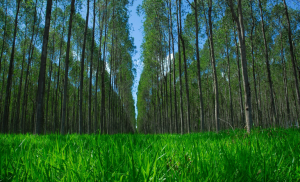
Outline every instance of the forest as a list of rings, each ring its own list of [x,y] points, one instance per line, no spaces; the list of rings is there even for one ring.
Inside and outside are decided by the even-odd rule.
[[[300,0],[294,0],[20,0],[0,0],[0,181],[173,181],[300,181],[300,134],[299,130],[300,94]],[[134,24],[141,20],[142,26],[137,30],[133,30]],[[137,67],[137,54],[142,67]],[[135,31],[143,32],[141,38]]]
[[[145,16],[144,27],[144,38],[142,46],[142,56],[144,67],[138,88],[138,115],[137,119],[138,131],[144,133],[186,133],[210,131],[217,132],[230,129],[246,129],[249,134],[252,128],[289,127],[299,127],[299,109],[300,103],[299,92],[300,64],[299,60],[300,40],[300,1],[270,0],[243,1],[223,0],[204,0],[160,1],[144,0],[138,11]]]
[[[123,133],[132,133],[135,129],[135,116],[134,103],[131,91],[134,79],[132,57],[135,47],[130,33],[128,21],[128,7],[130,2],[126,0],[104,1],[88,1],[84,2],[79,0],[66,1],[56,0],[39,1],[35,0],[2,0],[0,8],[1,41],[0,72],[1,91],[0,95],[1,111],[1,133],[33,133],[37,134],[58,133],[93,133],[100,132],[104,134]],[[87,17],[81,16],[84,11]]]

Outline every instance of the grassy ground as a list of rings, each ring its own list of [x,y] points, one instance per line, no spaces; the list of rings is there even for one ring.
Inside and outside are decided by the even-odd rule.
[[[256,130],[249,136],[242,131],[223,132],[219,134],[211,133],[183,135],[115,135],[111,136],[89,135],[68,135],[64,136],[56,135],[35,136],[31,135],[0,135],[0,181],[99,181],[300,181],[300,130],[267,129],[269,130]]]

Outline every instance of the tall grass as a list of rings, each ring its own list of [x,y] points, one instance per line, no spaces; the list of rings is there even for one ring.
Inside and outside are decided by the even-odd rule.
[[[105,135],[47,135],[43,136],[27,135],[0,135],[0,181],[127,181],[295,181],[300,180],[300,135],[299,130],[270,129],[266,130],[256,130],[249,136],[241,130],[233,132],[226,131],[218,134],[210,133],[183,135],[115,135],[111,136]]]

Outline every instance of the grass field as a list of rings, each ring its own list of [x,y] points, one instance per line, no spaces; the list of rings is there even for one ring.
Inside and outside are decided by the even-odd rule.
[[[218,134],[210,133],[183,135],[100,135],[47,135],[43,136],[27,135],[0,135],[0,162],[1,172],[0,181],[300,181],[300,134],[299,130],[268,129],[266,130],[256,130],[249,136],[243,131],[228,131]]]

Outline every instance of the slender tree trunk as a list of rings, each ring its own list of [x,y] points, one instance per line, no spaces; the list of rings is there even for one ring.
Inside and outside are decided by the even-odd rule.
[[[4,108],[3,125],[2,129],[2,133],[9,133],[9,127],[8,129],[9,119],[9,113],[11,92],[11,88],[13,76],[14,63],[15,47],[15,43],[17,31],[18,21],[18,17],[20,6],[21,0],[18,1],[18,2],[16,14],[15,21],[14,31],[13,38],[13,42],[11,54],[10,63],[9,67],[7,83],[6,90],[6,94]]]
[[[68,99],[68,81],[69,63],[69,59],[71,38],[72,28],[73,15],[75,12],[75,0],[72,0],[71,5],[71,9],[69,22],[68,35],[67,48],[66,52],[65,67],[65,74],[64,85],[63,108],[62,112],[61,129],[61,134],[64,135],[65,133],[65,122],[66,110]],[[81,65],[82,72],[80,73],[83,73],[84,61],[84,55],[83,56],[81,62],[82,62]],[[89,7],[88,5],[87,16],[87,21],[88,19]],[[84,39],[86,39],[86,29],[85,32]],[[82,103],[82,101],[80,101],[80,106]],[[82,48],[85,49],[85,43],[84,44],[84,48]],[[79,131],[81,135],[81,130],[79,130]],[[79,124],[79,129],[81,129],[80,126]],[[86,23],[86,27],[87,25],[89,23]],[[83,50],[83,55],[84,53],[84,51],[85,50]],[[89,0],[88,0],[88,4],[89,2]],[[85,42],[85,40],[83,41]],[[82,85],[82,82],[81,83]]]
[[[172,14],[171,13],[171,0],[169,2],[169,12],[170,12],[168,16],[169,26],[168,32],[169,36],[168,34],[169,40],[168,44],[169,56],[169,66],[170,80],[169,84],[170,92],[170,121],[169,125],[170,123],[169,129],[170,133],[173,133],[172,124],[173,119],[172,102],[172,88],[171,90],[172,84],[171,85],[172,81],[172,71],[171,67],[172,69],[171,56],[171,24],[172,26],[171,18]],[[174,55],[173,56],[174,58]]]
[[[61,63],[62,51],[62,47],[63,41],[61,41],[60,47],[59,62],[57,74],[57,79],[55,95],[55,103],[56,107],[55,108],[54,121],[55,119],[54,124],[54,129],[55,133],[57,131],[59,126],[58,127],[59,119],[59,109],[58,105],[59,107],[58,100],[58,91],[62,92],[61,91],[59,86],[60,80],[60,73]],[[63,40],[64,36],[64,34],[65,26],[63,26],[62,37],[61,35],[61,40]],[[65,14],[64,12],[63,19],[63,23],[64,25],[65,19]],[[78,47],[77,45],[77,49],[78,50]],[[64,109],[62,108],[61,108],[62,110]],[[79,52],[77,51],[77,53]]]
[[[179,0],[179,16],[180,20],[179,18],[180,26],[180,39],[182,43],[183,51],[184,62],[185,78],[186,95],[187,105],[187,131],[189,134],[191,130],[190,125],[190,111],[189,94],[188,78],[187,65],[186,55],[185,44],[184,39],[182,35],[182,30],[181,13],[181,0]]]
[[[102,70],[102,86],[101,93],[102,91],[101,104],[101,134],[104,134],[105,128],[106,119],[105,112],[105,69],[106,63],[105,65],[106,55],[105,57],[106,51],[106,41],[107,35],[106,37],[107,31],[107,22],[108,16],[106,11],[105,13],[105,26],[104,49]],[[107,0],[106,0],[106,4],[105,7],[107,11]]]
[[[216,64],[214,52],[213,34],[212,27],[211,15],[212,9],[212,0],[210,0],[208,13],[209,25],[209,36],[211,52],[211,56],[213,71],[214,80],[214,84],[215,102],[215,114],[216,130],[217,134],[219,131],[219,104],[218,97],[219,99],[218,88],[218,83],[216,69]]]
[[[4,30],[3,34],[3,38],[2,41],[3,39],[2,45],[0,57],[0,74],[1,72],[2,64],[2,60],[4,49],[4,47],[6,39],[6,33],[7,19],[7,4],[8,4],[6,0],[6,4],[5,15],[4,25],[3,32]],[[0,102],[1,104],[3,103],[1,102]]]
[[[263,13],[261,4],[261,0],[259,0],[260,16],[261,16],[262,30],[264,42],[265,54],[265,58],[267,69],[268,79],[270,92],[271,104],[271,114],[273,119],[273,123],[274,125],[278,125],[279,124],[277,120],[277,116],[276,112],[274,99],[273,86],[271,75],[269,59],[268,53],[267,40],[266,40],[264,24]]]
[[[283,67],[284,82],[285,92],[286,107],[287,121],[286,121],[289,125],[290,126],[291,119],[290,114],[290,110],[288,92],[287,79],[286,66],[284,58],[283,48],[282,33],[280,33],[281,39],[281,59]]]
[[[112,104],[112,97],[111,99],[112,95],[112,77],[114,57],[114,15],[115,9],[114,4],[114,0],[113,1],[112,3],[113,7],[113,12],[112,19],[113,23],[112,34],[112,39],[111,56],[111,63],[110,74],[109,91],[109,110],[108,108],[109,113],[108,118],[109,116],[108,121],[108,123],[107,124],[109,129],[112,123],[112,119],[111,115],[112,109],[111,110]]]
[[[196,50],[197,66],[198,74],[197,72],[198,80],[198,86],[200,102],[199,108],[200,112],[200,118],[199,116],[200,124],[200,128],[202,132],[203,132],[205,128],[204,121],[203,99],[202,92],[201,75],[200,61],[199,48],[199,33],[198,16],[198,11],[197,6],[198,8],[197,0],[194,0],[195,19],[196,29],[196,33],[195,31],[196,37]]]
[[[94,45],[94,41],[95,33],[94,35],[95,29],[95,18],[96,20],[95,13],[95,7],[96,5],[95,0],[94,0],[93,15],[94,19],[93,17],[93,23],[92,40],[91,54],[90,69],[90,75],[89,92],[89,112],[88,110],[89,118],[88,131],[89,135],[91,132],[92,116],[92,112],[91,114],[92,108],[92,78],[93,74],[92,73],[93,65],[93,61]]]
[[[251,12],[252,23],[250,39],[251,39],[251,52],[252,60],[253,78],[255,94],[255,98],[257,111],[257,123],[260,124],[261,124],[261,110],[258,103],[257,90],[256,81],[255,70],[254,53],[253,37],[253,33],[255,25],[254,20],[252,9],[252,3],[250,4]]]
[[[38,84],[37,101],[37,106],[36,123],[35,134],[41,134],[44,121],[44,101],[45,81],[46,64],[47,56],[47,48],[49,35],[50,25],[51,16],[52,0],[47,0],[46,15],[45,22],[45,26],[43,40],[42,52],[41,59],[41,63],[40,67]]]
[[[244,108],[242,94],[241,80],[240,69],[240,65],[239,54],[238,45],[236,37],[236,32],[234,32],[234,36],[235,36],[234,40],[235,40],[236,53],[236,57],[238,69],[238,73],[239,85],[239,94],[240,110],[240,116],[241,116],[240,120],[244,121]]]
[[[174,118],[175,128],[175,132],[178,133],[179,133],[177,117],[178,116],[177,111],[177,102],[176,85],[176,74],[175,69],[176,71],[175,56],[174,40],[173,33],[173,28],[172,11],[172,0],[170,0],[170,24],[171,24],[170,28],[172,43],[173,62],[173,82],[174,98],[174,110],[175,114]]]
[[[51,84],[52,68],[52,62],[51,60],[49,71],[49,76],[48,87],[47,91],[48,91],[46,103],[46,114],[44,126],[44,134],[46,134],[46,130],[48,118],[48,107],[49,109],[48,105],[49,107],[48,103],[49,105],[50,88]],[[54,53],[54,48],[53,50],[53,55]],[[54,60],[53,58],[52,56],[52,60]],[[54,42],[53,45],[54,47]]]
[[[236,15],[233,6],[232,0],[229,0],[231,12],[234,19],[236,23],[238,31],[239,40],[241,57],[243,80],[244,89],[245,101],[245,113],[247,132],[249,133],[251,132],[252,120],[252,116],[251,99],[250,84],[248,80],[247,64],[246,55],[245,37],[242,10],[242,4],[241,0],[238,0],[238,18]]]
[[[99,70],[101,62],[101,53],[102,41],[102,37],[104,17],[104,13],[103,13],[102,17],[101,26],[99,22],[100,27],[99,26],[100,30],[100,37],[99,42],[100,42],[98,54],[98,62],[96,74],[96,83],[95,88],[96,86],[95,93],[95,103],[96,101],[95,108],[95,132],[97,131],[98,127],[98,95],[97,97],[98,93],[98,80]],[[99,10],[99,20],[100,22],[100,8]]]
[[[227,32],[226,34],[226,46],[227,56],[228,72],[228,79],[229,91],[230,107],[230,118],[231,126],[234,127],[233,118],[233,110],[232,95],[231,86],[231,82],[230,73],[231,75],[230,68],[230,61],[228,47],[228,41]]]
[[[181,69],[181,60],[180,43],[180,32],[179,17],[178,13],[180,10],[179,5],[181,2],[180,0],[176,0],[177,14],[177,22],[178,38],[178,47],[179,63],[179,70],[180,86],[180,116],[181,130],[181,134],[185,133],[184,132],[183,113],[183,108],[182,91],[182,86]]]
[[[296,64],[296,60],[293,47],[292,33],[291,30],[290,21],[287,7],[286,2],[287,1],[283,0],[285,11],[286,16],[287,20],[288,28],[288,34],[290,49],[291,60],[293,65],[293,70],[295,81],[296,92],[297,96],[298,106],[300,106],[300,98],[299,87],[297,73],[296,66],[297,68]]]
[[[79,133],[82,134],[83,115],[82,107],[83,103],[83,81],[84,65],[85,54],[86,38],[88,26],[89,8],[89,0],[87,0],[87,9],[86,22],[84,35],[84,39],[82,53],[81,63],[80,84],[80,100],[79,107],[80,105],[79,114]]]
[[[25,33],[25,42],[23,46],[24,46],[23,50],[23,54],[22,65],[20,79],[18,92],[17,99],[16,108],[16,112],[14,120],[14,131],[15,133],[19,133],[20,132],[20,128],[19,123],[20,123],[19,119],[20,113],[20,102],[22,89],[23,75],[24,61],[25,63],[26,50],[27,38],[26,40],[27,34],[27,24],[28,24],[27,20],[27,16],[26,15],[26,19],[25,22],[26,20]]]

